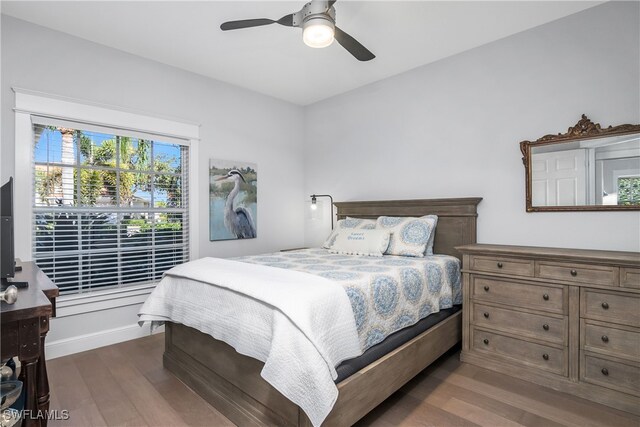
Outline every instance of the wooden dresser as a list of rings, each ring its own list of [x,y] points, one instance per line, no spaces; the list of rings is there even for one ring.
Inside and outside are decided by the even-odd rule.
[[[478,365],[640,415],[640,253],[474,244],[457,247],[463,254],[463,338],[462,361]]]

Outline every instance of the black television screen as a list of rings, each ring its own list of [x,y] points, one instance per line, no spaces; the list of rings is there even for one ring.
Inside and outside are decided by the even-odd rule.
[[[8,285],[13,285],[19,288],[23,288],[28,286],[28,282],[24,281],[15,281],[11,279],[15,276],[15,272],[20,270],[21,268],[16,267],[15,258],[14,233],[14,211],[13,206],[14,202],[13,195],[13,177],[9,181],[0,188],[0,289],[4,290]]]
[[[13,178],[10,178],[8,182],[1,187],[0,192],[0,278],[3,279],[14,277],[15,271],[14,240],[13,217]]]

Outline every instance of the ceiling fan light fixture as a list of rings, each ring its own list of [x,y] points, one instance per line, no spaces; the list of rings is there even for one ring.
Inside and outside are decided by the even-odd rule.
[[[310,0],[299,11],[283,16],[277,20],[265,18],[230,21],[222,23],[220,27],[222,31],[234,30],[276,24],[288,27],[302,28],[303,32],[303,40],[306,45],[313,48],[323,48],[331,45],[334,39],[355,58],[360,61],[370,61],[376,56],[353,37],[335,25],[336,19],[336,12],[334,6],[336,0]]]
[[[315,17],[303,23],[303,40],[306,45],[313,48],[325,48],[333,43],[335,34],[334,23],[324,17]]]

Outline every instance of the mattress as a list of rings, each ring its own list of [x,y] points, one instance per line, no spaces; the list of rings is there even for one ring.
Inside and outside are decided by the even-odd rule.
[[[375,257],[332,254],[328,250],[315,248],[294,251],[234,258],[239,261],[295,270],[325,277],[342,285],[350,300],[362,351],[364,352],[382,342],[393,333],[414,325],[428,316],[462,303],[459,259],[446,255],[434,255],[421,258],[386,255],[382,257]]]
[[[414,325],[397,331],[389,336],[380,343],[371,347],[360,356],[345,361],[339,365],[336,369],[338,376],[335,382],[336,384],[340,382],[399,347],[461,310],[462,305],[454,305],[453,307],[431,314]]]

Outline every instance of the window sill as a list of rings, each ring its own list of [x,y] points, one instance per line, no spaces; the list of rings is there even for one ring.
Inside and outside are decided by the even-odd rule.
[[[92,312],[133,305],[142,304],[155,287],[157,283],[146,283],[146,284],[130,286],[125,287],[92,292],[85,294],[76,294],[64,295],[56,299],[56,317],[58,318],[77,315]]]

